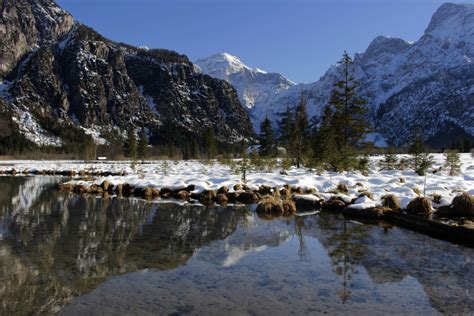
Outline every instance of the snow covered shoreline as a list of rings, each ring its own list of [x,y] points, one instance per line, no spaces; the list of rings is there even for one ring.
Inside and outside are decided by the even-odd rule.
[[[192,185],[192,193],[198,194],[208,190],[217,190],[225,186],[232,193],[236,185],[243,184],[250,190],[257,191],[263,187],[282,188],[286,185],[310,196],[314,196],[327,201],[335,195],[346,201],[354,201],[352,207],[362,209],[382,205],[382,197],[388,194],[394,194],[399,197],[403,209],[409,202],[420,195],[424,195],[432,201],[434,207],[450,205],[454,197],[462,192],[474,193],[474,158],[469,154],[461,154],[462,167],[460,176],[450,176],[444,171],[434,173],[429,172],[425,178],[410,170],[379,171],[377,164],[381,157],[371,157],[369,173],[365,176],[358,172],[345,172],[341,173],[325,172],[319,174],[304,168],[292,168],[284,175],[276,169],[272,172],[250,172],[244,184],[241,179],[241,175],[233,173],[230,168],[215,161],[208,162],[192,161],[152,161],[137,164],[133,169],[129,162],[113,162],[91,163],[72,161],[0,161],[0,173],[6,174],[13,169],[24,174],[40,174],[49,171],[59,171],[73,175],[95,175],[93,179],[72,178],[68,183],[75,186],[80,185],[84,187],[99,186],[105,181],[113,188],[125,184],[138,189],[150,188],[178,191]],[[443,154],[434,154],[435,162],[432,169],[437,169],[444,164]],[[338,184],[346,184],[347,192],[336,192]],[[361,196],[361,192],[370,192],[371,198]]]

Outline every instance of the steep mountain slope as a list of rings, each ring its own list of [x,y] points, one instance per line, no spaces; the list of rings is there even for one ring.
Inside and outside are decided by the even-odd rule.
[[[360,93],[369,100],[370,120],[375,131],[381,134],[390,144],[403,145],[416,133],[420,133],[423,139],[436,146],[450,145],[457,137],[474,137],[474,64],[474,4],[454,4],[448,3],[442,5],[434,14],[429,25],[424,34],[418,41],[411,43],[400,39],[381,36],[374,39],[365,52],[354,56],[354,64],[356,77],[361,83]],[[278,117],[277,113],[281,112],[289,105],[296,105],[303,92],[308,100],[308,111],[311,116],[318,116],[328,101],[330,92],[339,72],[339,66],[333,65],[316,83],[293,85],[275,92],[270,99],[255,102],[250,112],[256,128],[266,115],[276,121]],[[234,74],[225,79],[234,84],[241,97],[243,92],[241,76]],[[213,75],[220,72],[214,68],[211,73],[206,67],[202,67],[205,72]],[[245,88],[259,91],[258,84]]]
[[[98,141],[105,142],[112,134],[119,135],[132,125],[147,127],[152,141],[167,142],[161,129],[165,126],[173,128],[174,133],[184,138],[200,134],[204,128],[212,128],[221,142],[234,143],[254,135],[248,115],[240,103],[233,87],[228,83],[197,72],[186,56],[171,51],[141,49],[108,40],[93,30],[73,20],[51,1],[39,1],[21,0],[6,3],[4,10],[11,12],[22,12],[36,22],[24,25],[24,17],[20,14],[11,14],[11,18],[1,21],[0,30],[6,30],[6,36],[2,38],[2,48],[5,40],[20,36],[18,29],[9,25],[22,25],[21,30],[29,34],[39,34],[28,41],[29,46],[17,48],[19,41],[5,42],[6,46],[10,45],[18,54],[2,53],[3,68],[8,75],[3,75],[3,82],[0,86],[0,94],[22,133],[29,139],[37,144],[58,146],[75,138],[78,130],[93,135]],[[56,15],[44,13],[53,11]]]

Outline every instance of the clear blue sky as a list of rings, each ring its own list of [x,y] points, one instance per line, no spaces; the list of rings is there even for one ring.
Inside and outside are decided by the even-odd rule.
[[[363,52],[374,37],[384,35],[401,38],[412,41],[417,40],[423,33],[436,9],[445,1],[431,0],[56,0],[60,5],[71,13],[78,20],[92,27],[110,39],[139,46],[143,45],[153,48],[167,48],[186,54],[192,60],[208,56],[214,53],[227,52],[237,56],[250,66],[274,72],[279,72],[296,82],[308,82],[315,81],[333,64],[339,59],[345,49],[350,53]]]

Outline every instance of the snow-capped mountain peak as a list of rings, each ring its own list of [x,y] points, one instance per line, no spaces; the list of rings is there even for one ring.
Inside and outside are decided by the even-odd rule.
[[[472,43],[474,42],[474,4],[465,4],[445,3],[439,7],[439,8],[433,15],[429,25],[425,31],[425,35],[429,35],[440,38],[447,39],[465,39]]]
[[[434,14],[423,36],[417,41],[409,42],[402,39],[383,36],[376,37],[364,52],[356,54],[354,58],[355,76],[361,84],[359,93],[368,100],[369,119],[375,132],[390,144],[399,146],[407,143],[416,131],[421,132],[424,139],[434,147],[451,146],[453,142],[463,137],[474,139],[474,103],[474,28],[474,4],[456,4],[448,3],[440,6]],[[276,124],[280,113],[288,106],[295,106],[303,93],[307,98],[308,115],[318,117],[328,102],[333,84],[339,76],[339,66],[333,65],[317,82],[295,85],[283,76],[276,74],[261,74],[246,66],[236,57],[223,53],[220,59],[227,59],[220,64],[214,61],[213,66],[220,65],[221,67],[208,67],[209,63],[197,62],[203,68],[203,72],[229,81],[236,89],[242,102],[249,110],[254,127],[257,131],[264,118],[268,116]],[[228,74],[230,65],[234,71],[229,75],[223,76],[226,70]],[[214,55],[205,60],[217,60]]]
[[[244,63],[237,57],[226,52],[215,54],[203,59],[200,59],[195,62],[200,68],[203,72],[217,78],[221,79],[228,80],[230,76],[236,73],[242,72],[257,73],[266,74],[267,72],[261,69],[257,68],[252,68],[248,66]]]
[[[273,97],[281,92],[286,90],[295,84],[280,74],[276,73],[269,73],[259,68],[252,68],[248,66],[237,57],[227,53],[215,54],[203,59],[198,60],[194,63],[200,68],[202,72],[213,77],[225,80],[229,82],[236,88],[240,100],[248,109],[252,109],[256,104],[269,103]],[[259,119],[253,121],[254,125],[258,127]]]

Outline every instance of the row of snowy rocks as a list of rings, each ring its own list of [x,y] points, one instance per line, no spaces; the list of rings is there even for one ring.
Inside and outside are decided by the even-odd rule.
[[[439,217],[474,217],[474,196],[467,192],[459,192],[450,205],[441,206],[435,209],[430,198],[422,196],[421,192],[416,192],[418,196],[409,202],[403,210],[399,198],[394,194],[388,194],[382,197],[382,205],[374,203],[372,194],[360,185],[358,197],[352,197],[348,195],[349,189],[345,184],[341,183],[334,189],[321,196],[315,189],[306,189],[285,185],[281,188],[262,185],[256,189],[252,189],[244,184],[237,184],[231,189],[225,186],[215,190],[209,190],[197,191],[194,185],[178,188],[135,187],[127,183],[111,184],[105,179],[99,184],[77,180],[59,184],[59,190],[64,191],[85,194],[101,195],[106,198],[111,196],[126,197],[133,196],[149,200],[158,199],[171,199],[199,203],[208,206],[216,204],[220,205],[237,204],[257,204],[256,212],[271,216],[289,216],[294,214],[298,211],[321,210],[340,212],[348,217],[364,219],[383,219],[388,212],[405,212],[409,214],[424,216],[432,214]]]

